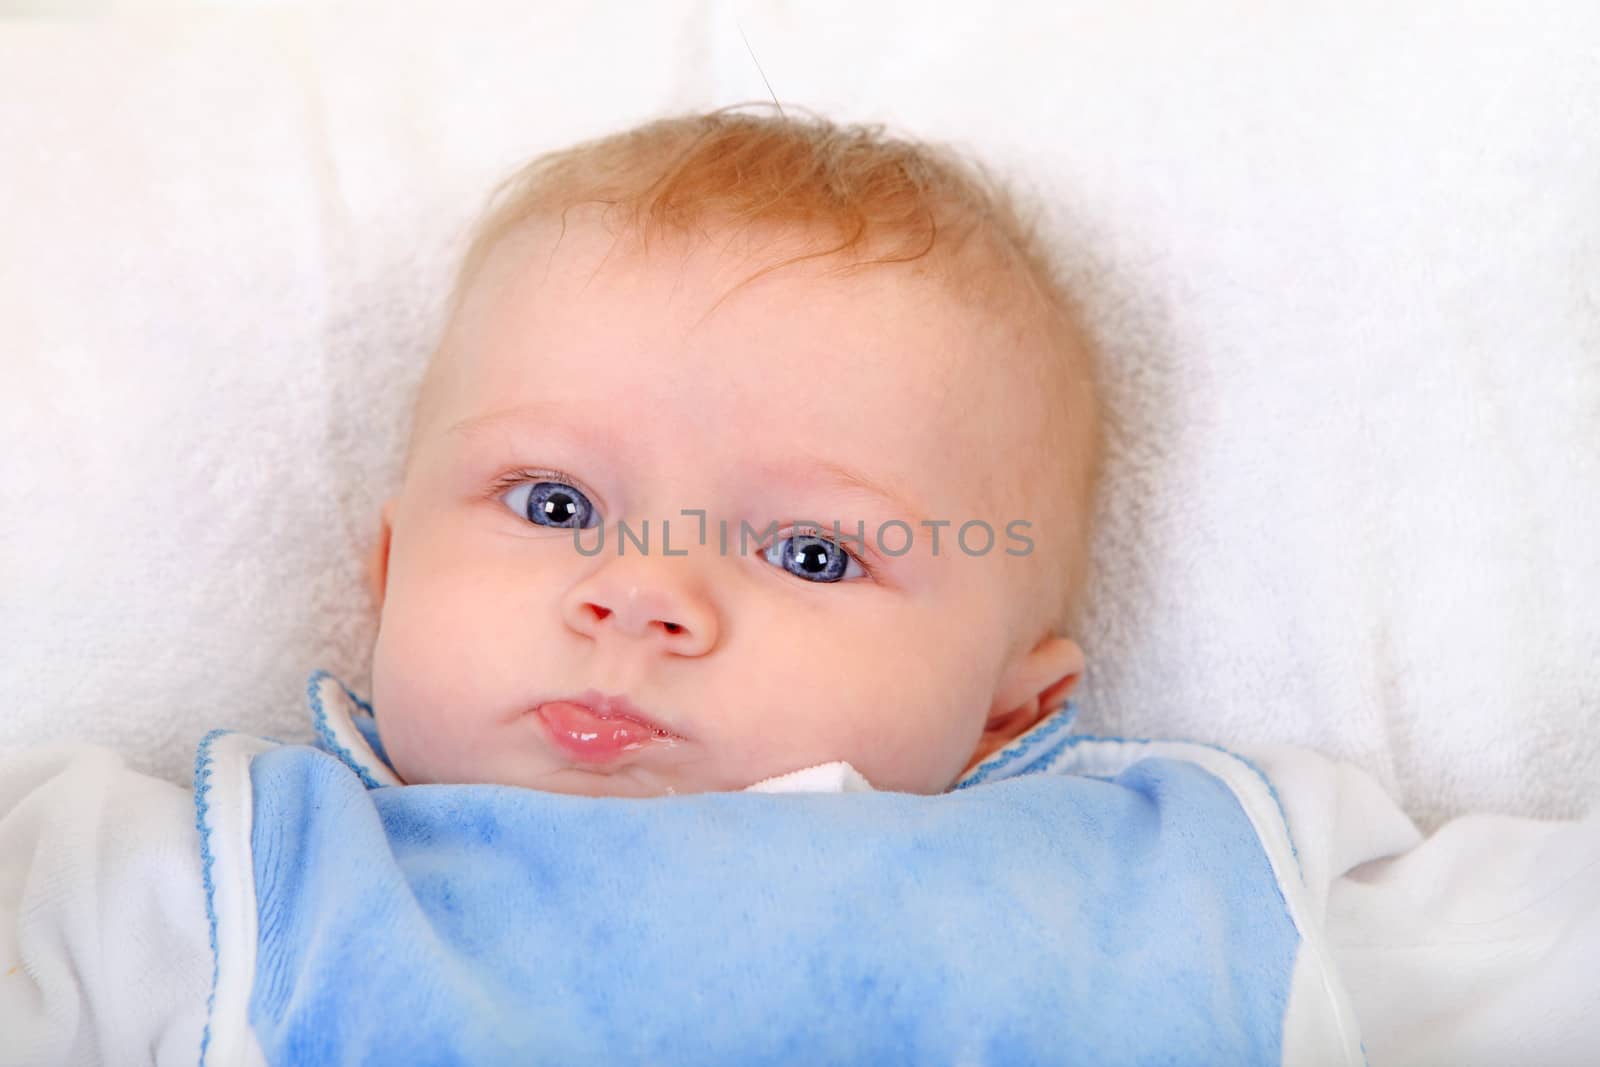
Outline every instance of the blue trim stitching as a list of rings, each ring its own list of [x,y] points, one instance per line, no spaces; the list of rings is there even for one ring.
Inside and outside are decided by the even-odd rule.
[[[310,675],[307,682],[307,696],[313,710],[315,731],[326,749],[336,756],[358,775],[364,786],[369,790],[382,788],[382,784],[369,771],[348,749],[337,741],[328,722],[328,715],[320,698],[319,683],[324,677],[336,682],[349,698],[371,714],[371,706],[357,696],[340,680],[329,671],[319,668]]]
[[[955,786],[955,790],[967,788],[987,781],[1012,764],[1025,757],[1037,758],[1039,746],[1052,739],[1061,731],[1069,727],[1077,720],[1077,706],[1071,701],[1046,721],[976,768]]]
[[[204,1067],[209,1047],[210,1031],[220,970],[215,903],[215,884],[213,874],[215,858],[211,848],[211,830],[207,821],[210,809],[209,801],[212,773],[211,746],[214,740],[233,731],[215,728],[206,734],[197,748],[194,773],[196,826],[199,833],[202,864],[202,873],[213,965],[211,985],[206,1004],[206,1019],[202,1037],[199,1060],[200,1067]]]

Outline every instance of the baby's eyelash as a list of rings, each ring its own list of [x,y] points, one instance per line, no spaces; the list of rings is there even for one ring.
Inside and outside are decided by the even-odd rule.
[[[592,495],[573,477],[563,472],[550,469],[523,468],[508,472],[498,477],[490,486],[485,495],[494,500],[512,489],[529,482],[550,481],[560,482],[579,489],[592,499]]]

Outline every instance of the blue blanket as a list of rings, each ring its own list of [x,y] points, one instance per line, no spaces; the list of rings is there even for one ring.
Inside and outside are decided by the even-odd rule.
[[[248,758],[249,857],[227,851],[217,811],[220,733],[202,746],[197,793],[210,882],[246,859],[256,921],[252,954],[219,943],[218,980],[249,959],[248,1025],[267,1064],[805,1064],[1280,1063],[1300,935],[1260,830],[1215,762],[1152,755],[1139,745],[1058,735],[1047,761],[1002,751],[960,789],[934,797],[887,792],[820,794],[721,793],[641,799],[579,797],[497,786],[384,786],[373,777],[368,753],[320,725],[321,747],[263,745]],[[340,713],[359,718],[367,709],[356,700]]]

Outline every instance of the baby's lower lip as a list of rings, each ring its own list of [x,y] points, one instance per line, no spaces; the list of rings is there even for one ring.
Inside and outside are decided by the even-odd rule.
[[[535,711],[553,742],[563,751],[574,758],[587,763],[609,763],[632,751],[638,751],[649,747],[674,745],[678,739],[632,720],[620,718],[600,718],[583,705],[564,701],[552,701],[538,706]]]

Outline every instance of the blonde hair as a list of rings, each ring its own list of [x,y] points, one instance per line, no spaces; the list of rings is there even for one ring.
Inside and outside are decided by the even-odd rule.
[[[686,236],[712,225],[831,237],[810,251],[770,264],[740,284],[804,259],[836,260],[839,273],[916,260],[959,301],[1029,325],[1043,335],[1047,363],[1037,377],[1058,412],[1037,455],[1020,464],[1049,479],[1064,468],[1065,537],[1043,547],[1063,552],[1058,583],[1044,594],[1043,622],[1064,633],[1076,628],[1086,574],[1091,515],[1101,473],[1103,446],[1094,351],[1081,329],[1073,296],[1058,279],[1046,244],[1007,188],[980,163],[945,145],[885,135],[883,125],[840,125],[822,117],[740,113],[746,107],[771,108],[765,101],[659,119],[536,157],[496,187],[474,229],[448,301],[452,319],[495,246],[526,222],[561,217],[580,204],[604,205],[606,222],[619,215],[618,235],[632,236],[647,250],[652,239],[665,234]],[[440,359],[435,355],[419,394],[412,432],[420,423]]]

